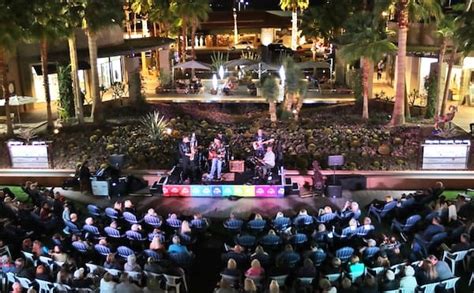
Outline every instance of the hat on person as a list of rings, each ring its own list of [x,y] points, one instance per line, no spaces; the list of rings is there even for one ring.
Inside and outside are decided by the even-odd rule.
[[[387,280],[392,281],[395,279],[395,275],[393,271],[389,270],[388,270],[385,275],[387,279]]]
[[[327,289],[327,293],[337,293],[337,291],[336,287],[332,286],[334,287],[331,287],[328,291]]]
[[[409,266],[406,266],[404,272],[406,277],[407,276],[413,276],[415,273],[413,267]]]

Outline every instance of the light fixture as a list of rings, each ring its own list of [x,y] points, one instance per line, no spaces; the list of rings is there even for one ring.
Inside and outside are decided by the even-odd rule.
[[[285,70],[283,65],[282,65],[279,70],[279,74],[282,85],[284,85],[286,78]]]
[[[222,65],[219,67],[219,69],[218,73],[221,80],[224,78],[224,69]]]
[[[212,82],[213,90],[217,91],[218,81],[216,74],[213,74],[212,78]]]
[[[172,129],[170,128],[166,128],[166,130],[165,130],[167,135],[171,135],[172,133]]]

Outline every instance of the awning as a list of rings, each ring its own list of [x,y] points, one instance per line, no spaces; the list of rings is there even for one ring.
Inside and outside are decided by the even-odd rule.
[[[57,64],[55,63],[49,63],[47,67],[48,71],[48,74],[53,74],[57,73]],[[79,60],[78,63],[79,70],[86,70],[90,69],[90,64],[87,62]],[[36,75],[41,76],[42,74],[42,66],[37,64],[33,65],[32,66],[35,71]]]

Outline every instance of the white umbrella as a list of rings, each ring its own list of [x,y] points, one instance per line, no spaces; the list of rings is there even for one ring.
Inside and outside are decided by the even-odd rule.
[[[211,70],[211,67],[208,65],[204,63],[193,60],[185,62],[177,64],[172,68],[191,69],[210,70]]]
[[[12,106],[16,106],[18,119],[19,123],[21,123],[19,110],[19,106],[28,104],[35,103],[37,99],[35,97],[25,96],[11,96],[9,99],[9,105]],[[0,99],[0,106],[5,106],[5,99]]]
[[[296,64],[300,69],[317,68],[330,68],[330,64],[326,62],[304,61],[306,62],[301,62]]]
[[[241,59],[236,59],[225,62],[224,65],[225,68],[233,68],[239,66],[247,66],[252,65],[257,63],[259,61],[249,59],[239,58]]]
[[[251,70],[259,73],[258,74],[259,80],[261,77],[262,73],[263,73],[270,70],[275,71],[279,70],[278,69],[277,67],[270,65],[264,62],[259,62],[258,64],[254,64],[249,66],[244,67],[243,70]]]

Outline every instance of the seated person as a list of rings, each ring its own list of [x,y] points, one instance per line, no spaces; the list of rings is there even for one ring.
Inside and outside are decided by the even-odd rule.
[[[221,272],[222,275],[226,275],[240,278],[242,276],[242,272],[237,268],[237,263],[234,259],[230,258],[227,263],[227,267]]]
[[[248,277],[263,277],[264,273],[264,270],[260,263],[257,259],[253,259],[251,263],[251,267],[245,272],[245,276]]]
[[[296,274],[298,278],[307,278],[316,277],[316,269],[311,259],[307,258],[303,260],[303,266],[299,267]]]
[[[168,253],[181,253],[192,254],[188,251],[187,247],[181,244],[179,236],[175,235],[172,239],[172,243],[169,247],[168,249]]]

